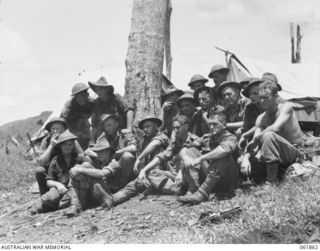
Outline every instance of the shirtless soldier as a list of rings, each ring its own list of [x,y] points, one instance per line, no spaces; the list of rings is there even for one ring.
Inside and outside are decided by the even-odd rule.
[[[277,103],[277,94],[278,88],[276,84],[270,81],[267,81],[260,84],[259,89],[259,93],[262,109],[266,111],[257,117],[256,124],[256,129],[252,140],[248,144],[245,150],[247,153],[247,157],[253,153],[253,149],[260,149],[261,161],[265,163],[267,168],[267,173],[266,184],[277,184],[279,181],[278,177],[279,173],[279,168],[286,168],[296,161],[297,158],[301,156],[301,153],[297,147],[303,145],[305,138],[299,126],[298,121],[295,115],[291,104],[287,102],[285,103]],[[241,165],[241,169],[251,169],[250,162],[245,157]]]

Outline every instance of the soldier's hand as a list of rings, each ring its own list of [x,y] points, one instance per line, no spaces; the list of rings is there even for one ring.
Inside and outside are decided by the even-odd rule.
[[[241,136],[239,141],[238,144],[239,149],[244,150],[246,143],[246,138],[242,136]]]
[[[70,170],[69,174],[71,177],[75,177],[79,175],[80,174],[82,170],[82,166],[78,165],[74,167]]]
[[[56,134],[52,135],[50,142],[50,143],[52,146],[53,147],[57,145],[57,139],[59,135],[58,133],[54,133]]]
[[[63,194],[67,192],[67,188],[61,183],[57,183],[56,186],[57,189],[60,194]]]
[[[241,166],[240,164],[240,169],[241,173],[248,177],[251,173],[251,164],[249,160],[249,157],[245,156],[242,159]]]
[[[139,174],[137,180],[138,181],[136,182],[143,183],[144,179],[145,181],[146,176],[146,172],[142,169]]]
[[[141,163],[142,162],[138,159],[137,159],[134,164],[133,172],[134,171],[137,175],[139,172],[139,166]]]
[[[125,135],[129,133],[132,133],[132,128],[126,128],[121,130],[121,134]]]
[[[244,151],[245,153],[249,152],[247,153],[252,153],[255,148],[257,145],[255,141],[253,140],[251,140],[247,145]]]
[[[179,171],[176,177],[175,178],[175,183],[178,187],[179,186],[182,184],[182,172]]]

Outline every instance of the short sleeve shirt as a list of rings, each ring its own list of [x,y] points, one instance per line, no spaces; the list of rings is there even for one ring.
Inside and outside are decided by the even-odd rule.
[[[99,160],[95,159],[92,164],[92,167],[96,169],[103,170],[103,169],[108,170],[114,175],[120,172],[121,168],[119,162],[115,160],[114,159],[107,164],[103,163],[102,164]]]
[[[132,132],[127,132],[123,133],[121,132],[117,132],[117,135],[114,137],[103,132],[100,136],[97,141],[98,142],[104,138],[107,139],[111,147],[116,151],[130,145],[136,145],[137,147],[137,142],[136,138]]]
[[[58,155],[51,160],[50,165],[48,170],[48,174],[46,178],[48,180],[52,180],[57,181],[67,186],[69,181],[69,170],[77,164],[81,164],[87,160],[86,158],[82,157],[76,153],[72,153],[71,160],[69,164],[67,164],[67,163],[61,154]]]
[[[174,157],[174,155],[178,154],[183,147],[195,147],[201,149],[201,145],[197,144],[197,140],[200,138],[190,132],[187,139],[184,143],[179,141],[180,140],[171,141],[171,142],[167,148],[162,152],[156,155],[160,160],[161,164],[162,164],[170,160]]]
[[[219,140],[215,141],[213,141],[211,140],[209,145],[211,150],[215,149],[217,146],[221,146],[224,150],[230,154],[234,154],[237,147],[237,137],[233,134],[227,131],[226,130]]]
[[[169,144],[169,138],[164,133],[160,132],[158,132],[157,135],[150,139],[144,137],[142,144],[141,150],[139,152],[141,153],[148,145],[149,144],[154,141],[158,141],[160,143],[159,146],[155,151],[145,158],[144,163],[145,164],[149,163],[156,155],[167,148]]]

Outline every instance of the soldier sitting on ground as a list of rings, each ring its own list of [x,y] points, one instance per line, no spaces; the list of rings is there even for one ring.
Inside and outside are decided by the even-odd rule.
[[[131,130],[133,121],[134,107],[129,107],[127,104],[119,94],[114,93],[114,87],[108,83],[104,77],[101,77],[98,81],[94,82],[88,82],[90,87],[99,97],[95,100],[94,108],[91,119],[92,123],[92,141],[95,142],[98,137],[101,133],[99,126],[101,114],[115,114],[119,116],[119,123],[120,129],[126,128]]]
[[[168,137],[163,133],[159,132],[159,128],[163,122],[155,116],[147,116],[146,118],[140,121],[138,127],[144,131],[144,135],[143,140],[141,146],[142,147],[139,155],[135,163],[134,168],[135,172],[139,173],[141,169],[145,166],[160,152],[167,148],[169,141]],[[99,197],[101,200],[101,208],[109,208],[124,202],[142,192],[146,190],[150,186],[150,182],[146,179],[139,181],[137,178],[129,183],[122,189],[116,193],[112,195],[106,192],[100,185],[96,185],[96,190],[99,191]]]
[[[62,209],[68,207],[70,204],[70,198],[68,190],[69,176],[69,172],[71,168],[77,164],[83,163],[87,161],[91,161],[89,157],[84,157],[84,155],[76,153],[75,148],[75,140],[77,137],[73,134],[66,130],[57,138],[57,147],[61,150],[60,153],[51,160],[46,178],[47,187],[49,188],[49,191],[42,195],[40,201],[38,202],[31,208],[30,213],[32,214],[44,212],[51,210]]]
[[[68,125],[68,129],[77,136],[82,149],[87,149],[89,144],[90,138],[90,124],[88,120],[91,117],[94,106],[94,101],[91,97],[90,99],[88,91],[89,87],[83,83],[76,83],[72,88],[72,92],[71,97],[65,104],[60,116],[65,119]]]
[[[99,184],[107,191],[111,191],[115,192],[125,186],[127,181],[126,175],[122,175],[127,172],[126,167],[121,167],[118,161],[114,160],[113,156],[115,151],[111,147],[106,139],[102,139],[92,147],[89,149],[97,153],[97,158],[93,160],[92,164],[86,162],[81,165],[77,165],[70,170],[70,175],[71,179],[69,185],[69,192],[71,199],[71,207],[65,213],[69,218],[79,213],[84,209],[94,206],[99,206],[100,202],[97,198],[95,188],[94,190],[95,184]],[[125,177],[125,180],[122,178]]]
[[[205,77],[200,74],[196,74],[192,76],[188,84],[188,85],[194,92],[198,89],[205,86],[205,83],[209,82],[207,81],[209,80],[205,78]]]
[[[35,171],[35,175],[39,188],[40,196],[46,193],[49,189],[46,183],[46,178],[49,166],[51,160],[61,152],[60,148],[56,146],[58,136],[67,129],[67,122],[62,118],[53,117],[45,126],[45,128],[50,134],[44,138],[41,143],[40,148],[40,152],[39,150],[40,155],[37,161],[38,166]],[[83,151],[79,144],[77,140],[75,142],[76,153],[83,153]]]
[[[221,197],[228,198],[234,195],[239,179],[238,167],[236,163],[236,156],[237,140],[236,136],[226,131],[226,118],[224,114],[212,114],[209,121],[210,127],[210,143],[209,143],[211,151],[194,159],[187,157],[184,158],[186,173],[191,173],[187,170],[198,169],[200,164],[206,167],[205,169],[207,174],[203,183],[194,176],[188,175],[189,179],[202,185],[192,194],[178,197],[178,201],[184,203],[197,204],[209,199],[210,193],[214,193],[218,198]]]
[[[245,156],[241,164],[241,169],[247,173],[251,173],[251,165],[248,157],[255,155],[259,149],[260,151],[261,161],[266,164],[267,171],[266,184],[265,188],[269,188],[271,184],[278,184],[281,170],[286,168],[296,161],[298,157],[301,157],[301,153],[297,147],[298,146],[302,146],[305,140],[305,137],[301,130],[297,119],[293,110],[292,106],[289,102],[285,103],[277,103],[278,95],[277,96],[278,88],[275,82],[269,81],[265,81],[259,85],[259,93],[262,109],[266,111],[257,117],[256,121],[255,132],[252,140],[248,144],[245,150]]]

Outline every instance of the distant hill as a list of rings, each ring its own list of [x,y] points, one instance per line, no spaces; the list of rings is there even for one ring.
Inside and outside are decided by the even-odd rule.
[[[16,138],[18,141],[22,142],[26,140],[26,132],[29,132],[31,136],[38,130],[50,115],[53,111],[45,111],[40,114],[40,115],[21,120],[19,120],[7,123],[1,126],[0,127],[0,141],[3,141],[2,142],[6,140],[8,136],[12,136]]]

